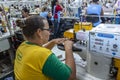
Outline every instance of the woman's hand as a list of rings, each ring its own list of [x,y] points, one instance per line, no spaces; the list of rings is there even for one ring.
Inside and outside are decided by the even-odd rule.
[[[68,39],[64,38],[56,38],[58,39],[53,39],[44,45],[43,46],[51,50],[54,46],[54,45],[63,43]]]
[[[59,44],[63,43],[68,39],[64,38],[56,38],[58,39],[53,39],[51,42],[55,44]]]
[[[64,43],[64,45],[65,49],[70,50],[71,49],[72,51],[73,41],[69,40],[66,40]]]

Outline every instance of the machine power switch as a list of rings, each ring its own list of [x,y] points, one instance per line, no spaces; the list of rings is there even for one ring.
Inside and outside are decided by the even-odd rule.
[[[113,44],[113,48],[116,49],[118,47],[117,44]]]

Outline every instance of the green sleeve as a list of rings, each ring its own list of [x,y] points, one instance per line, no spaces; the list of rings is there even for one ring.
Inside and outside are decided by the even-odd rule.
[[[44,65],[42,71],[44,75],[45,73],[45,75],[50,77],[54,80],[68,80],[69,76],[70,78],[71,72],[71,68],[65,64],[60,61],[54,54],[51,54],[46,61]]]

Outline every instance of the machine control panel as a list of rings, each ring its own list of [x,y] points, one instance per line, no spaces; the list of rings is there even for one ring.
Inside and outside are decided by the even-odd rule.
[[[101,53],[109,56],[120,58],[120,34],[115,34],[103,32],[93,32],[95,31],[89,33],[89,51],[97,53]]]

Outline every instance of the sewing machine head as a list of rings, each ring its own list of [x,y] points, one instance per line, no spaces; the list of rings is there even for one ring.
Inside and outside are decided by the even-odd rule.
[[[119,25],[109,24],[102,24],[100,25],[99,25],[95,28],[89,32],[89,41],[88,45],[90,46],[88,46],[89,50],[88,48],[87,59],[87,70],[89,74],[93,76],[101,79],[102,80],[120,80],[120,76],[117,75],[120,75],[120,47],[119,40],[120,42],[120,27]]]
[[[74,25],[74,29],[70,29],[64,32],[64,37],[71,39],[73,39],[75,42],[73,46],[74,47],[80,49],[81,49],[83,50],[77,53],[80,55],[85,61],[86,59],[87,49],[86,51],[87,47],[87,42],[89,35],[88,37],[89,32],[87,31],[92,29],[92,24],[91,23],[83,22],[81,23],[75,23]]]
[[[78,36],[77,39],[78,38],[79,40],[81,38],[82,39],[80,36],[79,38],[80,34],[79,33],[80,31],[81,33],[84,32],[88,31],[87,32],[92,29],[92,23],[88,22],[77,22],[74,24],[74,28],[72,29],[70,29],[64,32],[64,37],[71,39],[72,39],[76,38],[76,36]],[[78,32],[78,35],[75,34],[77,34],[77,33]],[[83,35],[82,33],[81,35]],[[85,40],[86,40],[86,39],[85,38]]]

